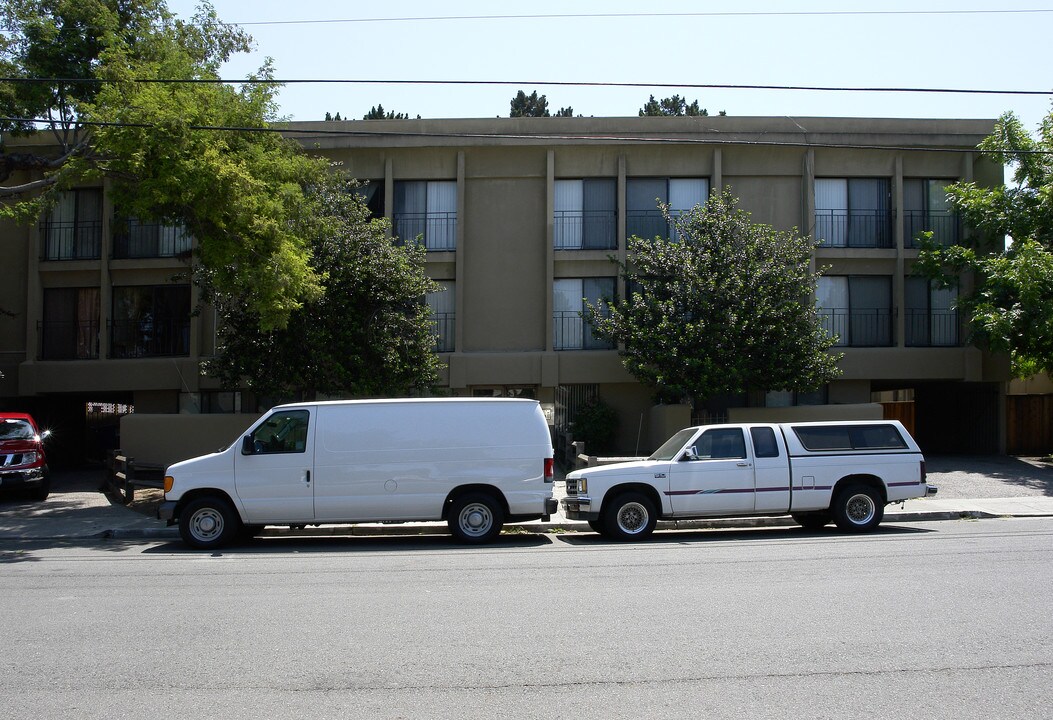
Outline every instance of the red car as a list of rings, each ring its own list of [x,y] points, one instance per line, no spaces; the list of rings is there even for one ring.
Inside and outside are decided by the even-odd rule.
[[[0,490],[23,489],[30,491],[34,499],[44,501],[49,493],[50,485],[43,441],[49,435],[49,431],[41,433],[32,417],[23,413],[0,413]]]

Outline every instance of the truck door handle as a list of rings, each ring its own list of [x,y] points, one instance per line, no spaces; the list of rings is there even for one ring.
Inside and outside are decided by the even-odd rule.
[[[737,463],[737,466],[742,467],[749,467],[750,465],[750,463],[746,462],[741,462]]]

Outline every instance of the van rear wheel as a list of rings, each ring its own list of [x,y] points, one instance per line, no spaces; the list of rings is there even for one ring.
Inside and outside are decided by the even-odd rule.
[[[240,527],[240,520],[230,503],[219,497],[208,496],[192,500],[180,511],[179,524],[180,534],[184,542],[192,548],[207,550],[216,549],[225,545],[238,534]]]
[[[479,544],[493,541],[500,533],[504,519],[504,513],[499,503],[493,496],[483,493],[467,493],[454,499],[448,512],[448,524],[451,532],[456,539],[465,543]]]

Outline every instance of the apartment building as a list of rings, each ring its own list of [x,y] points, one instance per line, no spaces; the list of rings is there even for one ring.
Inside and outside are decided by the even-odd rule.
[[[961,178],[992,186],[1002,182],[1002,169],[972,150],[994,127],[989,120],[686,117],[682,118],[520,118],[293,123],[289,135],[360,180],[372,211],[391,219],[395,237],[427,248],[427,272],[444,290],[425,299],[433,310],[445,392],[455,395],[526,396],[542,400],[560,430],[585,399],[598,396],[617,410],[620,420],[617,445],[623,453],[647,452],[650,392],[623,369],[616,348],[595,337],[581,316],[583,302],[625,293],[610,257],[625,259],[627,236],[675,236],[656,205],[659,200],[680,214],[727,186],[756,221],[813,235],[821,240],[814,262],[825,269],[816,298],[824,324],[838,337],[842,376],[814,394],[754,392],[698,404],[697,415],[718,418],[734,408],[867,403],[889,398],[912,401],[916,434],[928,452],[995,452],[1004,446],[1004,401],[1009,362],[967,344],[968,330],[953,308],[956,290],[939,290],[912,274],[917,232],[929,229],[940,243],[959,243],[969,232],[946,204],[943,187]],[[210,312],[193,313],[197,295],[185,276],[193,241],[181,229],[142,225],[111,207],[104,188],[82,188],[71,193],[35,228],[0,225],[5,250],[0,305],[14,314],[0,318],[0,403],[73,418],[88,403],[129,404],[138,412],[254,411],[266,400],[226,391],[199,373],[199,361],[214,350],[215,326]]]

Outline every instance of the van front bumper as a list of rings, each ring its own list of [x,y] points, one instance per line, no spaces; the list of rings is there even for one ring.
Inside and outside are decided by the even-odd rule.
[[[169,526],[175,524],[175,511],[178,504],[174,501],[165,501],[158,506],[157,513],[158,519],[166,521]]]
[[[599,513],[592,510],[591,498],[587,496],[566,497],[561,501],[564,511],[565,516],[571,520],[591,520],[598,519]]]

